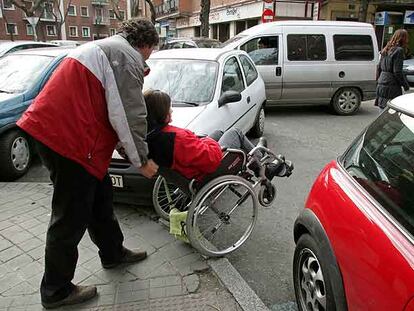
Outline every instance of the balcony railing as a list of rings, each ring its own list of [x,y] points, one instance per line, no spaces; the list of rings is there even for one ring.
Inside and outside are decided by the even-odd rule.
[[[94,21],[94,25],[110,25],[110,21],[109,17],[97,16],[95,16]]]
[[[92,5],[96,5],[100,6],[109,5],[109,1],[107,0],[92,0],[91,3]]]

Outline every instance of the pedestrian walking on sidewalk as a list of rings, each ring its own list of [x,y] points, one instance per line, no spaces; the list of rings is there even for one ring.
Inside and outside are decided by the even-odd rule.
[[[142,92],[145,61],[150,55],[159,38],[155,28],[147,19],[138,18],[122,22],[118,35],[85,44],[71,51],[56,70],[37,98],[16,124],[31,136],[35,142],[42,161],[49,171],[54,187],[51,217],[47,233],[45,256],[45,269],[40,288],[42,305],[47,309],[82,302],[94,297],[97,291],[95,286],[79,286],[72,283],[78,257],[78,245],[87,229],[92,240],[99,249],[99,255],[104,268],[113,268],[122,263],[138,262],[146,257],[146,252],[142,250],[130,250],[123,247],[123,235],[113,211],[111,180],[107,172],[112,153],[117,144],[123,149],[132,164],[146,177],[152,177],[159,167],[151,160],[147,159],[148,149],[144,140],[147,128],[146,121],[146,109]]]
[[[405,91],[409,91],[409,85],[402,71],[405,53],[408,43],[408,32],[404,29],[397,30],[381,52],[381,58],[377,70],[377,97],[374,104],[382,110],[386,108],[387,102],[401,95],[402,95],[402,87]]]

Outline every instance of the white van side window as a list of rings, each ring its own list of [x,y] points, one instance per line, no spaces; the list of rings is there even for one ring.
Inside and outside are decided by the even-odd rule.
[[[334,41],[335,59],[339,61],[369,61],[374,59],[374,51],[373,44],[371,36],[367,35],[334,35],[333,37]]]
[[[289,34],[287,37],[287,47],[288,51],[287,56],[289,61],[317,61],[326,60],[327,57],[325,36],[318,34],[311,34],[307,35],[301,34]]]
[[[255,64],[256,65],[278,65],[278,55],[279,47],[278,36],[265,36],[263,37],[258,37],[251,40],[242,45],[239,49],[246,51],[249,55]]]

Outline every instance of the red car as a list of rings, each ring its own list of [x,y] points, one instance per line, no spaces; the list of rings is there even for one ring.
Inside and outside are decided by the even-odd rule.
[[[294,238],[296,245],[293,266],[294,287],[299,310],[373,310],[377,311],[414,310],[414,93],[399,97],[391,102],[388,108],[369,126],[357,138],[343,155],[326,166],[317,178],[308,197],[305,208],[296,220],[294,228]]]

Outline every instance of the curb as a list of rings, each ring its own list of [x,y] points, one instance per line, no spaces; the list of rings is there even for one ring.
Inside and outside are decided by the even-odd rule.
[[[269,309],[251,288],[229,261],[227,258],[221,258],[217,259],[208,259],[207,262],[213,271],[226,288],[228,289],[242,309],[242,310],[247,311],[269,311]]]

